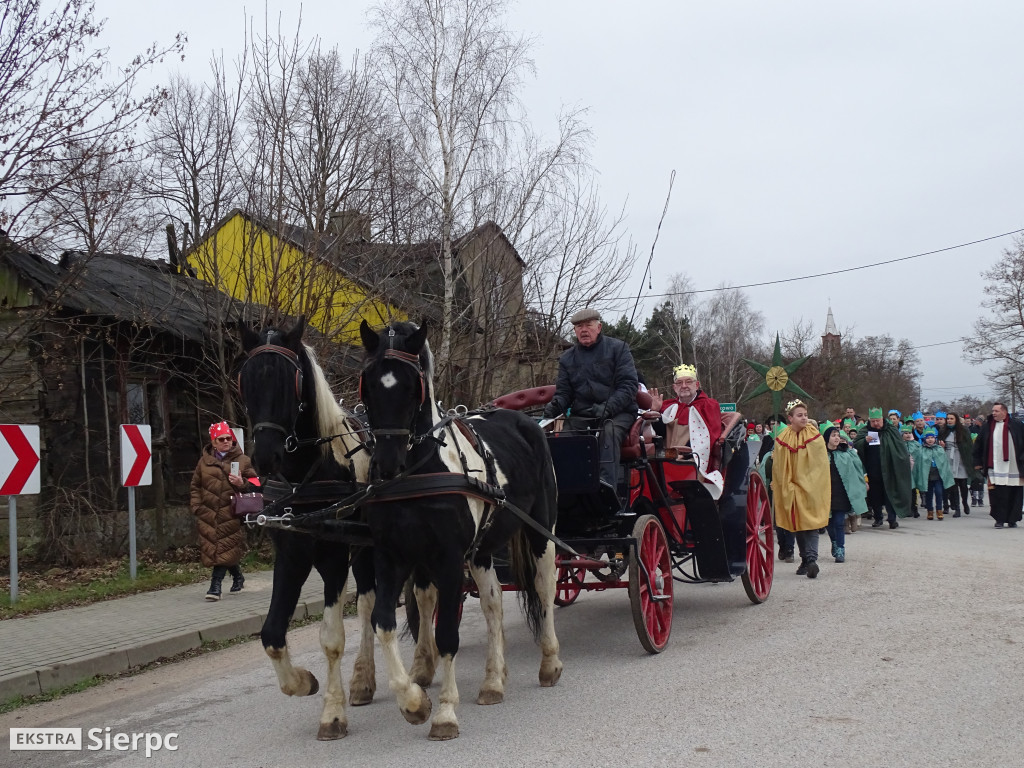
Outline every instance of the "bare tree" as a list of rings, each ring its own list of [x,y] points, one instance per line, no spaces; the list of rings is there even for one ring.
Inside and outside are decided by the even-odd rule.
[[[246,58],[244,53],[238,63],[238,80],[229,82],[223,61],[211,59],[212,83],[199,85],[180,75],[172,78],[165,105],[150,128],[147,149],[150,160],[148,182],[149,192],[182,235],[180,245],[186,250],[240,200],[242,189],[235,166],[243,92],[242,84],[246,74]]]
[[[55,252],[70,249],[92,254],[101,252],[145,254],[154,238],[152,218],[141,183],[141,163],[136,150],[114,151],[102,140],[88,146],[70,145],[63,148],[58,156],[45,164],[46,173],[66,178],[64,184],[51,190],[29,214],[33,229],[40,233],[35,240],[37,251]]]
[[[797,358],[816,353],[820,345],[820,339],[816,333],[813,322],[802,317],[792,321],[788,329],[780,333],[780,348],[783,355],[790,358]]]
[[[1018,236],[1010,248],[1004,250],[1001,259],[989,269],[980,274],[987,281],[984,290],[986,299],[981,303],[987,314],[977,318],[974,324],[974,335],[964,342],[963,359],[975,364],[995,364],[995,370],[990,376],[1000,396],[1017,395],[1012,390],[1023,383],[1024,375],[1024,238]]]
[[[506,3],[502,0],[395,0],[377,5],[370,14],[378,33],[375,54],[379,69],[379,82],[387,95],[408,145],[409,158],[422,178],[437,245],[437,259],[443,282],[439,352],[439,389],[445,391],[456,323],[465,310],[457,305],[456,292],[467,266],[459,262],[454,247],[458,231],[468,232],[487,217],[509,226],[514,236],[525,228],[530,201],[548,169],[561,164],[576,146],[576,122],[566,121],[552,153],[527,166],[538,171],[531,177],[510,182],[512,148],[525,149],[530,146],[523,116],[519,113],[518,88],[533,66],[528,56],[528,42],[502,26]],[[510,207],[502,204],[516,198],[517,202]],[[518,194],[506,194],[508,188],[518,189]]]
[[[0,11],[0,226],[16,239],[25,240],[35,233],[28,228],[28,215],[55,190],[63,188],[101,154],[116,155],[130,151],[133,145],[131,129],[154,113],[163,97],[159,89],[137,98],[134,83],[139,74],[162,60],[166,54],[181,52],[186,38],[179,34],[171,45],[150,47],[124,67],[106,67],[106,49],[96,47],[103,30],[103,22],[94,20],[94,4],[85,0],[68,0],[46,14],[41,0],[8,0]]]

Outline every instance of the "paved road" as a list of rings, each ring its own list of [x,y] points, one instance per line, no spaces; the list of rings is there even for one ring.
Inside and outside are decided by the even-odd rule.
[[[376,702],[349,711],[350,735],[340,742],[315,742],[320,696],[292,700],[280,694],[258,643],[250,643],[0,717],[0,739],[11,726],[77,726],[127,732],[178,732],[178,751],[155,753],[148,765],[286,766],[335,764],[350,766],[407,766],[433,760],[456,766],[593,765],[800,766],[1021,766],[1024,749],[1024,603],[1020,586],[1024,572],[1024,529],[995,531],[988,516],[976,513],[967,519],[905,522],[898,531],[867,529],[848,538],[848,563],[836,566],[826,559],[816,582],[794,576],[792,564],[780,567],[770,601],[761,607],[749,604],[739,584],[678,586],[673,636],[666,653],[649,657],[637,643],[625,592],[589,594],[557,614],[565,671],[556,689],[540,689],[536,683],[538,659],[511,599],[507,597],[510,679],[504,704],[482,708],[473,703],[482,672],[482,617],[472,600],[466,611],[459,665],[461,738],[447,744],[427,741],[427,726],[406,725],[387,690],[380,660]],[[27,766],[136,765],[138,754],[84,751],[79,753],[11,752],[0,742],[0,765]],[[294,632],[293,647],[300,661],[321,673],[316,626]],[[359,641],[356,627],[349,622],[349,649]]]

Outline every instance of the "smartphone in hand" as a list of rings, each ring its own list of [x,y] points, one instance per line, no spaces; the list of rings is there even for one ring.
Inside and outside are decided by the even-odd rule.
[[[235,475],[239,475],[240,465],[239,461],[234,461],[230,463],[230,474]]]

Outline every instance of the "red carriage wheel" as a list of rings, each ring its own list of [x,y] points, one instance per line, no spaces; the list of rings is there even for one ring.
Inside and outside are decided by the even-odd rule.
[[[766,486],[758,473],[752,471],[749,481],[746,506],[746,570],[742,576],[743,585],[750,600],[755,603],[762,603],[768,598],[772,585],[774,569],[774,530],[771,507]]]
[[[554,601],[557,606],[564,607],[572,604],[580,595],[586,574],[586,569],[568,566],[559,561],[557,572],[557,583]]]
[[[671,631],[673,607],[673,582],[670,556],[667,539],[660,521],[654,515],[642,515],[636,520],[632,535],[637,541],[636,556],[629,558],[629,592],[634,623],[641,643],[649,653],[659,653],[666,647]],[[650,583],[644,574],[646,568]]]

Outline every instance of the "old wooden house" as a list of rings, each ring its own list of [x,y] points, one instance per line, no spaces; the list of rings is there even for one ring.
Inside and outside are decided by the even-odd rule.
[[[119,551],[125,542],[125,491],[119,485],[119,424],[149,423],[153,442],[153,485],[137,489],[137,503],[145,511],[140,529],[157,544],[190,537],[190,518],[179,514],[187,505],[189,483],[210,422],[234,416],[230,377],[234,362],[231,343],[220,343],[238,308],[203,281],[178,274],[165,262],[121,255],[65,253],[57,263],[21,250],[0,235],[0,422],[40,425],[42,494],[19,499],[19,517],[35,523],[20,530],[46,557],[71,560],[96,554],[96,550]]]

